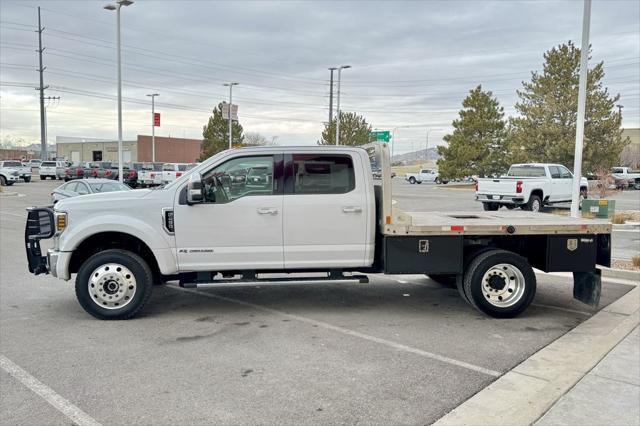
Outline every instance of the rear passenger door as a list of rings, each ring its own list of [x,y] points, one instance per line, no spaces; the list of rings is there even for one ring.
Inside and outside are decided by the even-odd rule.
[[[355,176],[362,173],[362,167],[354,167],[354,161],[360,161],[347,153],[326,154],[309,153],[307,154],[285,154],[285,193],[283,205],[283,236],[285,269],[304,268],[351,267],[364,265],[365,259],[367,235],[367,201],[364,176]]]

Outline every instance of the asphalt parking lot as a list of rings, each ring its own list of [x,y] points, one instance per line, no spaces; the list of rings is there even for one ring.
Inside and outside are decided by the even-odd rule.
[[[371,276],[370,284],[253,285],[187,290],[170,285],[158,286],[144,312],[135,321],[101,322],[87,315],[76,302],[72,282],[63,282],[49,276],[32,276],[27,272],[23,241],[26,206],[47,203],[51,189],[61,182],[31,182],[10,188],[26,196],[0,198],[0,400],[0,418],[7,424],[131,423],[146,424],[298,424],[303,423],[430,424],[513,367],[597,312],[572,299],[572,280],[564,276],[539,274],[535,303],[518,319],[496,320],[477,313],[458,297],[457,290],[442,286],[422,276]],[[482,207],[472,201],[472,193],[420,185],[409,185],[396,178],[393,191],[400,207],[410,210],[478,210]],[[605,281],[600,309],[624,295],[632,287]],[[64,414],[49,404],[51,397],[67,408]],[[6,372],[17,365],[22,381]]]

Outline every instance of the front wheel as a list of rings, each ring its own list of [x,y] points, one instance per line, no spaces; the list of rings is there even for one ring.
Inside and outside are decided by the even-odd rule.
[[[411,184],[415,184],[416,183],[416,179],[414,177],[410,177],[409,179],[409,183]]]
[[[7,185],[7,181],[5,177],[4,176],[0,176],[0,186],[5,186]]]
[[[133,252],[117,249],[110,249],[98,253],[92,256],[80,267],[76,279],[75,287],[77,299],[86,312],[99,319],[106,320],[115,320],[130,319],[140,312],[151,296],[153,285],[153,275],[146,261]]]
[[[464,292],[469,302],[478,310],[496,318],[510,318],[515,317],[521,313],[530,305],[534,298],[536,290],[536,277],[527,259],[513,252],[495,249],[486,251],[473,258],[465,272],[463,284]]]
[[[25,183],[29,183],[31,181],[31,177],[24,177],[24,181]]]

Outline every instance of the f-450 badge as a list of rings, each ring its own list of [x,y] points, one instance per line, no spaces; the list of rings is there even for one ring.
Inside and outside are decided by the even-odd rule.
[[[419,240],[419,253],[428,253],[430,248],[429,240]]]
[[[575,251],[578,247],[578,239],[576,238],[570,238],[572,239],[567,239],[567,249],[570,251]]]

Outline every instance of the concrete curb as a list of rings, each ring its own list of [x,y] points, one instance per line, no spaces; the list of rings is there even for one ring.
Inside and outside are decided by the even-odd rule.
[[[602,277],[605,278],[612,278],[629,280],[637,282],[640,282],[640,271],[636,271],[620,269],[615,269],[603,267],[598,267],[601,269]]]
[[[463,425],[531,425],[547,412],[559,398],[567,392],[599,362],[640,323],[640,287],[636,286],[633,290],[566,334],[539,351],[440,419],[434,424],[440,426]]]
[[[614,224],[612,225],[612,229],[613,231],[620,230],[640,230],[640,223],[633,222],[633,223],[618,224]]]

